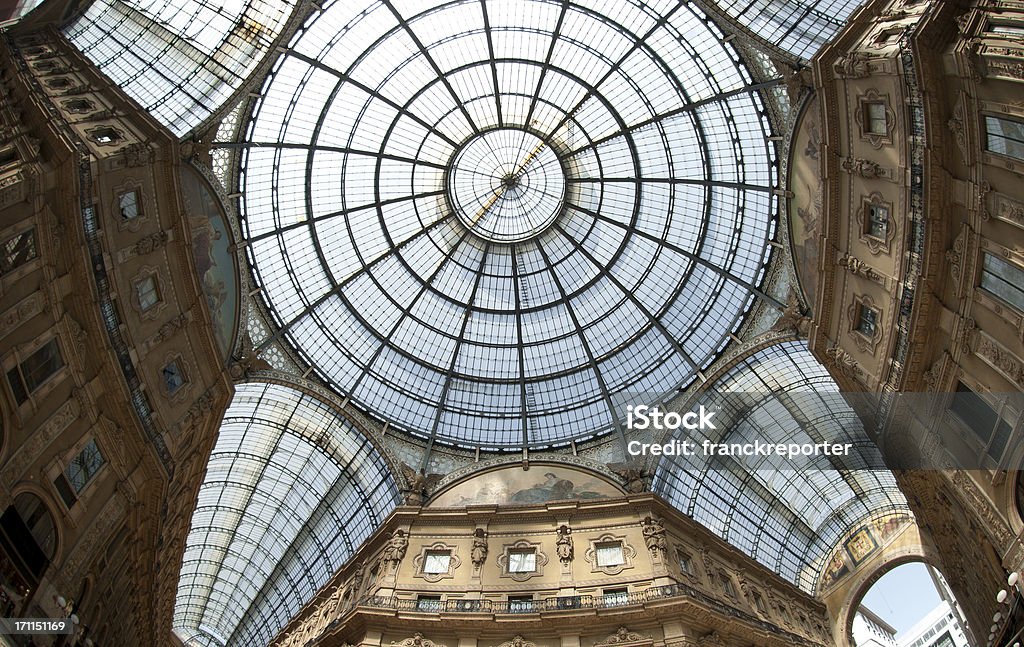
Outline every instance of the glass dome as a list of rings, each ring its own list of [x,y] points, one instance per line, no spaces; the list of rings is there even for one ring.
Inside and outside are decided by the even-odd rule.
[[[497,449],[562,445],[620,429],[626,400],[658,401],[693,381],[723,351],[759,292],[775,230],[776,154],[758,83],[719,29],[694,5],[677,2],[459,0],[450,2],[333,2],[308,20],[274,64],[243,131],[239,192],[249,263],[277,329],[270,341],[288,342],[317,375],[364,410],[400,429],[433,442]]]

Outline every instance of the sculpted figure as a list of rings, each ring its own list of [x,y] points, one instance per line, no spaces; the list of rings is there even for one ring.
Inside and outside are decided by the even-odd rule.
[[[571,537],[571,529],[567,526],[563,524],[557,529],[556,552],[559,559],[563,564],[567,564],[573,560],[574,554],[574,548],[573,541]]]
[[[653,556],[660,556],[664,557],[667,553],[668,547],[665,528],[660,519],[654,518],[648,516],[644,520],[642,526],[642,530],[646,546]]]
[[[488,545],[485,531],[481,528],[477,528],[474,533],[473,546],[471,552],[471,560],[475,568],[480,568],[486,560],[488,553]]]

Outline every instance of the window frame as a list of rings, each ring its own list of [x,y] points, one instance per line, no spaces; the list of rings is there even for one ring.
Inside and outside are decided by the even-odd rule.
[[[428,575],[439,575],[447,573],[451,567],[452,554],[450,549],[428,549],[424,551],[424,557],[422,569],[423,574]]]
[[[5,278],[18,275],[21,268],[27,267],[34,261],[40,258],[35,225],[19,229],[14,233],[4,238],[0,245],[0,277]],[[22,251],[19,247],[25,244],[28,248],[28,255],[20,260],[18,256]],[[8,246],[15,245],[8,252]],[[23,239],[30,242],[22,244]]]
[[[982,128],[984,135],[984,152],[1004,158],[1024,162],[1024,117],[982,113]],[[1002,139],[1013,143],[1006,148],[1016,148],[1018,154],[1008,151],[1001,151],[992,149],[993,136],[990,122],[1013,123],[1020,131],[1020,139],[1014,139],[1001,134],[997,135]]]
[[[6,368],[7,383],[17,408],[29,403],[34,403],[40,391],[63,373],[63,369],[67,366],[59,339],[55,334],[32,348],[23,358],[17,353],[10,368]],[[24,366],[29,361],[39,361],[34,358],[47,349],[53,349],[55,354],[49,358],[42,360],[41,367],[48,363],[55,356],[57,364],[46,376],[35,376],[31,381],[27,379]],[[17,389],[11,375],[16,375],[19,381]]]
[[[1024,281],[1024,268],[1016,263],[1011,259],[989,250],[982,250],[981,273],[978,282],[978,286],[988,296],[1018,313],[1024,314],[1024,290],[1017,286],[1024,285],[1024,283],[1015,283],[1000,275],[990,271],[989,262],[990,257],[994,263],[1002,263],[1021,274],[1021,280]],[[994,280],[1007,285],[1010,290],[1019,293],[1021,300],[1018,304],[995,291],[985,284],[986,276],[992,276]]]
[[[945,418],[969,433],[964,435],[971,446],[977,448],[976,455],[979,461],[978,469],[996,469],[1001,465],[1015,446],[1021,425],[1021,415],[1014,415],[1015,422],[1008,421],[1004,413],[1014,413],[1004,400],[997,401],[997,406],[993,407],[992,397],[985,391],[958,379],[944,409]],[[975,424],[979,417],[976,412],[969,411],[961,405],[966,397],[974,397],[991,415],[991,427],[988,431],[984,437]],[[994,444],[1002,437],[1001,448]],[[997,455],[993,455],[993,449],[998,449]]]
[[[456,546],[442,542],[435,542],[431,544],[422,546],[419,553],[413,560],[415,576],[428,582],[437,582],[443,579],[449,579],[454,577],[454,572],[463,563],[458,555]],[[432,558],[447,556],[444,570],[436,570],[433,565],[428,571],[428,567],[431,563]]]
[[[512,548],[507,552],[508,558],[508,569],[510,573],[534,573],[537,569],[537,552],[536,548],[531,546],[527,548]],[[523,558],[525,561],[521,564],[514,564],[514,558]],[[530,568],[525,568],[528,562]]]
[[[134,304],[138,309],[140,313],[148,313],[156,309],[163,303],[162,293],[160,286],[159,277],[155,271],[150,271],[138,278],[132,282]],[[146,282],[150,282],[151,286],[151,290],[146,291],[147,294],[151,292],[153,296],[152,302],[147,303],[143,301],[143,293],[141,289]]]

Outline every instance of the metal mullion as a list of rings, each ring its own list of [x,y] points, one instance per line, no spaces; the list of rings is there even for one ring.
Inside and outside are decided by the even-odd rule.
[[[550,259],[542,245],[538,244],[537,248],[547,265],[547,270],[550,274],[559,292],[562,296],[562,302],[574,325],[582,347],[590,363],[590,367],[601,390],[603,399],[607,407],[615,429],[617,431],[622,450],[626,452],[626,439],[622,424],[615,410],[610,393],[592,350],[570,300],[560,280]]]
[[[746,288],[748,291],[779,310],[783,310],[785,305],[756,287],[751,283],[740,278],[724,268],[718,266],[713,263],[670,242],[643,231],[628,226],[599,213],[575,204],[568,204],[569,207],[586,214],[624,229],[629,233],[644,237],[685,257],[742,287]]]
[[[320,151],[359,156],[382,158],[405,163],[415,166],[424,166],[441,170],[447,169],[447,165],[387,153],[362,150],[345,147],[279,142],[216,142],[211,145],[220,148],[238,149],[249,148],[267,148],[285,150],[304,150],[313,153]]]
[[[370,517],[375,518],[377,513],[369,503],[370,499],[365,493],[358,479],[354,478],[350,475],[352,462],[358,455],[358,451],[349,457],[347,463],[343,465],[339,464],[340,473],[311,514],[304,522],[283,553],[277,560],[273,569],[250,602],[249,606],[234,629],[226,644],[230,644],[245,620],[256,605],[257,600],[264,596],[268,586],[275,580],[274,575],[280,571],[285,557],[289,555],[295,555],[299,552],[295,546],[300,539],[311,535],[320,550],[321,555],[325,560],[329,559],[326,548],[314,534],[309,530],[311,523],[321,509],[329,510],[334,498],[330,495],[346,485],[351,485],[359,494]],[[342,532],[351,557],[358,546],[354,545],[348,535],[343,532]],[[367,448],[368,440],[364,437],[360,449]],[[328,565],[329,569],[333,570],[333,566]]]
[[[487,259],[492,244],[487,241],[483,250],[472,290],[465,308],[463,321],[449,365],[444,385],[437,403],[437,412],[425,447],[421,464],[421,471],[427,469],[431,452],[436,440],[437,432],[442,417],[445,410],[445,402],[453,380],[452,374],[456,365],[462,345],[465,340],[465,333],[472,315],[471,310],[474,305],[486,264]]]
[[[569,0],[562,0],[562,7],[557,22],[553,31],[550,44],[543,63],[541,67],[541,71],[524,123],[528,127],[536,107],[547,72],[551,66],[551,60],[556,45],[561,36],[561,29],[570,4]]]
[[[246,240],[247,245],[287,232],[327,220],[336,217],[347,217],[355,213],[380,206],[386,206],[410,200],[414,201],[423,198],[444,194],[444,189],[426,192],[369,203],[348,209],[332,212],[273,229]]]
[[[500,97],[501,95],[497,70],[496,56],[493,44],[492,29],[490,25],[489,14],[486,4],[486,0],[480,0],[481,9],[488,48],[496,108],[497,122],[499,128],[504,127],[504,122]]]
[[[525,355],[522,318],[522,308],[520,292],[520,277],[518,268],[519,254],[519,244],[512,244],[510,248],[512,259],[512,280],[515,299],[515,313],[517,348],[519,367],[520,394],[521,402],[520,413],[522,429],[522,439],[524,451],[529,445],[526,377],[525,372]]]
[[[545,140],[550,140],[553,135],[594,95],[594,90],[599,87],[612,76],[635,51],[645,46],[646,40],[658,30],[664,26],[675,12],[687,3],[680,2],[667,13],[659,18],[656,22],[645,34],[635,41],[628,51],[620,57],[618,61],[612,64],[609,69],[588,91],[577,103],[550,131]],[[624,33],[627,32],[623,27],[619,32]],[[654,57],[660,61],[660,57]]]
[[[661,122],[670,118],[693,112],[704,106],[721,102],[726,99],[749,94],[781,85],[781,78],[767,82],[756,83],[689,103],[681,107],[660,114],[652,118],[647,119],[614,132],[568,153],[567,157],[571,157],[581,152],[600,145],[623,135]]]
[[[655,315],[636,297],[635,293],[627,289],[611,271],[611,265],[607,268],[603,268],[601,263],[560,225],[555,225],[565,237],[596,267],[602,270],[602,275],[608,278],[648,319],[651,323],[665,338],[676,352],[680,354],[691,366],[696,372],[700,373],[700,367],[692,357],[669,332]],[[651,267],[644,273],[644,278],[650,275]],[[621,352],[626,349],[621,346],[617,350]]]
[[[276,330],[254,350],[257,354],[279,339],[293,326],[301,319],[310,314],[318,307],[333,296],[340,295],[342,291],[351,281],[367,272],[387,258],[398,252],[410,243],[433,229],[438,225],[446,222],[455,215],[450,214],[432,223],[379,255],[368,263],[364,263],[362,268],[348,276],[291,319]]]
[[[284,429],[278,429],[276,425],[270,425],[269,428],[273,430],[276,436],[273,442],[272,446],[268,447],[268,460],[262,464],[256,479],[261,481],[270,462],[269,457],[273,455],[280,446],[281,440],[286,432]],[[299,400],[289,402],[292,406],[287,418],[285,425],[289,424],[297,409]],[[238,533],[238,526],[236,525],[230,532],[230,538],[223,549],[228,550]],[[220,573],[223,567],[223,561],[218,566],[216,574],[211,575],[215,582],[220,579]],[[264,389],[256,403],[257,411],[266,394],[268,389]],[[209,596],[206,596],[206,602],[203,606],[203,616],[205,619],[206,613],[206,608],[209,601]],[[246,498],[245,508],[248,506],[252,499],[252,492]],[[223,488],[216,499],[219,501],[223,498]],[[235,461],[233,457],[230,467],[234,467]],[[250,425],[256,423],[254,418]]]
[[[382,4],[391,12],[400,25],[417,47],[428,63],[434,70],[438,78],[448,91],[474,133],[480,133],[479,128],[466,108],[463,102],[438,65],[429,51],[411,28],[407,19],[399,13],[390,0],[381,0]]]
[[[729,188],[767,193],[772,191],[772,187],[709,179],[669,178],[659,178],[641,177],[637,178],[625,177],[589,177],[587,178],[570,178],[565,181],[569,183],[575,183],[579,184],[600,183],[665,184],[680,185],[688,185]]]
[[[349,83],[374,98],[379,100],[398,112],[405,115],[442,139],[454,148],[458,147],[459,143],[452,139],[436,128],[436,124],[433,125],[409,110],[410,101],[403,106],[385,96],[379,91],[351,77],[348,72],[343,72],[331,67],[316,59],[312,58],[293,49],[289,49],[284,52],[315,68],[335,76],[342,82]],[[419,96],[422,90],[413,96]]]
[[[400,316],[380,344],[359,375],[348,390],[350,395],[354,395],[376,360],[388,345],[388,341],[397,331],[402,322],[411,315],[412,309],[436,278],[439,273],[451,262],[455,251],[469,235],[467,230],[458,241],[452,245],[448,254],[438,265],[434,272],[422,282],[419,291],[410,301],[408,307],[403,308]]]

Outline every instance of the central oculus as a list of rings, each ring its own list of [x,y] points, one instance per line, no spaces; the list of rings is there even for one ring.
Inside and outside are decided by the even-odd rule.
[[[543,139],[525,130],[513,128],[502,128],[484,132],[469,139],[456,153],[448,173],[447,190],[451,205],[460,220],[473,234],[491,242],[510,243],[524,241],[539,235],[556,220],[563,207],[566,187],[565,173],[557,155]]]

